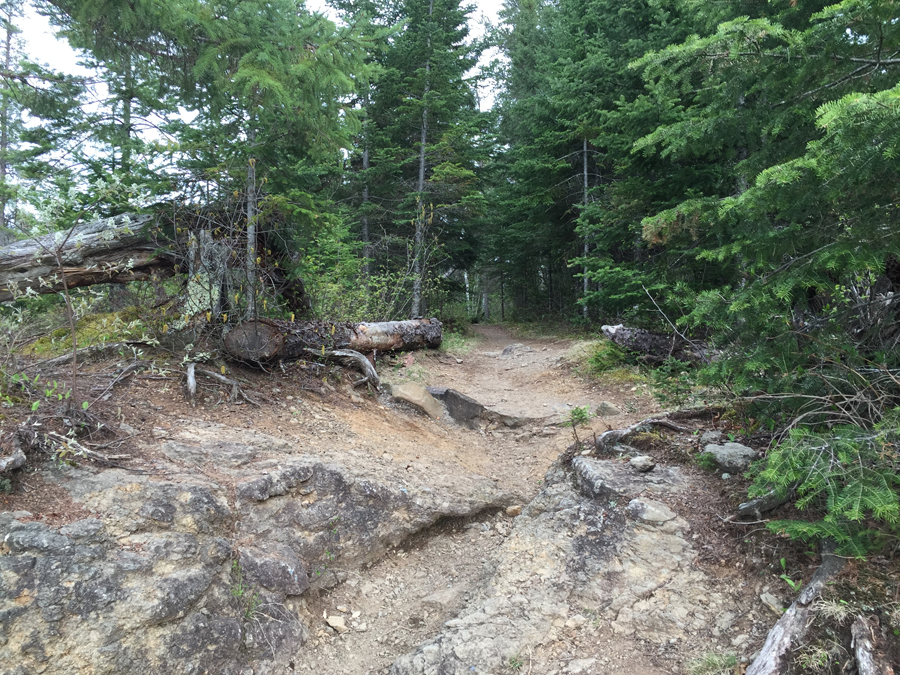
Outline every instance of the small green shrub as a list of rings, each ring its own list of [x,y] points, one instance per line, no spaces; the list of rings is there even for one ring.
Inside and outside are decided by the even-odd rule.
[[[701,453],[696,456],[696,462],[699,467],[708,471],[717,471],[717,464],[714,456],[710,453]]]
[[[587,360],[588,372],[594,375],[599,375],[619,368],[633,361],[626,352],[609,340],[604,339],[597,342],[593,347]]]

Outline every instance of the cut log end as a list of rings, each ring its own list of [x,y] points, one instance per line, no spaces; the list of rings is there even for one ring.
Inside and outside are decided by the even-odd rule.
[[[244,323],[236,327],[225,336],[225,347],[229,354],[238,359],[254,362],[266,361],[278,355],[284,345],[284,336],[277,327],[263,320],[257,320]]]

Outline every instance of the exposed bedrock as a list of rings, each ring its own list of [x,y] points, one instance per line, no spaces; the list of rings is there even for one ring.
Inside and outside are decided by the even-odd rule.
[[[261,674],[290,672],[290,661],[301,658],[308,631],[302,620],[303,595],[312,584],[331,584],[379,557],[390,547],[444,517],[465,516],[515,503],[517,497],[501,492],[489,479],[472,475],[411,477],[405,472],[348,457],[341,463],[302,454],[303,449],[270,437],[229,428],[195,426],[158,444],[165,457],[150,475],[117,470],[69,469],[55,477],[92,516],[56,529],[32,520],[25,512],[0,514],[0,673],[182,673]]]
[[[496,570],[488,585],[472,597],[458,617],[446,623],[440,633],[393,663],[391,675],[472,675],[504,672],[510,661],[545,643],[558,639],[577,614],[588,609],[607,622],[614,635],[634,635],[658,643],[687,636],[727,640],[739,611],[736,597],[693,565],[697,554],[692,546],[688,523],[665,504],[668,496],[691,487],[687,478],[675,468],[658,468],[645,474],[621,462],[578,457],[570,470],[557,466],[549,471],[540,494],[523,510],[496,559]]]

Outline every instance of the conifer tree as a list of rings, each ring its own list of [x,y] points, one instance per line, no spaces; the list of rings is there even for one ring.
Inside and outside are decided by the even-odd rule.
[[[462,244],[467,238],[462,218],[477,208],[478,194],[474,181],[471,135],[477,130],[477,112],[471,83],[466,80],[466,73],[475,63],[475,50],[467,42],[467,10],[461,7],[459,0],[409,0],[402,5],[404,28],[382,60],[383,68],[370,110],[372,122],[377,128],[378,147],[372,149],[372,164],[379,177],[378,192],[372,197],[391,207],[384,209],[382,228],[404,240],[407,227],[411,230],[410,267],[412,282],[410,313],[415,317],[424,311],[424,283],[431,261],[428,256],[430,233],[441,232],[440,242]]]

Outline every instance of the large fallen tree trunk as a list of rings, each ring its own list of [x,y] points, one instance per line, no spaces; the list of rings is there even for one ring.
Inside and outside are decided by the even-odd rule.
[[[364,323],[292,322],[273,319],[260,319],[244,322],[230,331],[225,338],[225,349],[235,359],[254,362],[268,361],[274,359],[289,359],[310,358],[307,349],[332,351],[330,350],[351,349],[358,352],[405,350],[439,347],[442,339],[442,324],[436,318],[390,322]]]
[[[66,287],[72,288],[102,283],[123,283],[146,280],[154,274],[165,277],[174,273],[175,257],[159,247],[149,235],[148,231],[153,215],[121,215],[80,225],[71,230],[60,231],[39,237],[21,240],[0,249],[0,302],[12,300],[29,290],[41,294],[60,292]]]

